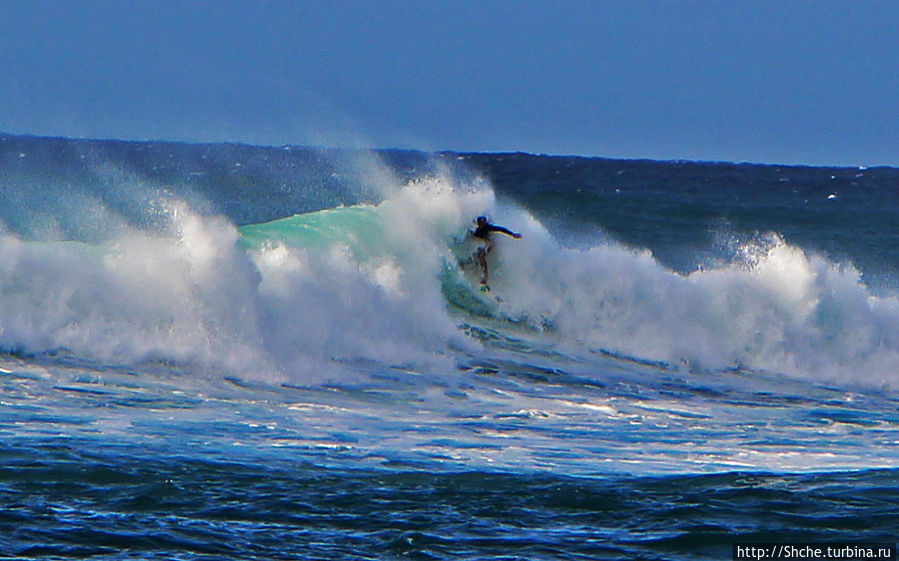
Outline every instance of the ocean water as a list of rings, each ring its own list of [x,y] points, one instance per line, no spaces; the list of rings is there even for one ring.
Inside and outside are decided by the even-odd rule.
[[[733,544],[754,542],[895,543],[899,428],[899,169],[819,168],[716,163],[628,161],[507,154],[469,154],[70,140],[0,134],[0,558],[35,559],[730,559]],[[491,292],[480,292],[468,231],[479,213],[524,235],[519,241],[499,234],[489,258]]]

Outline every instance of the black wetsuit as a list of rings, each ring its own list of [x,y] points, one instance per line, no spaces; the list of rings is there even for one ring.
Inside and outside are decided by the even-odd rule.
[[[479,226],[471,232],[472,236],[487,240],[491,239],[489,235],[492,232],[500,232],[512,236],[516,235],[513,232],[504,227],[488,223],[483,224],[485,225]]]

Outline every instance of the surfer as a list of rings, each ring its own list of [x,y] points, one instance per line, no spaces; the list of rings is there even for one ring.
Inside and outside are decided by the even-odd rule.
[[[482,277],[480,282],[482,286],[482,290],[490,290],[487,285],[488,277],[488,267],[486,258],[488,253],[492,247],[492,241],[490,235],[493,232],[499,232],[510,236],[517,239],[521,239],[521,234],[513,232],[502,226],[492,224],[488,221],[487,217],[482,215],[477,217],[475,220],[477,227],[469,233],[477,239],[479,244],[475,255],[481,267],[482,273]]]

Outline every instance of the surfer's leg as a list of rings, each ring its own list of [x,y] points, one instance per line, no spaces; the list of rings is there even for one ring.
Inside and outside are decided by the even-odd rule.
[[[476,255],[481,267],[482,271],[481,284],[487,285],[488,275],[488,268],[486,259],[487,253],[487,249],[484,247],[479,247]]]

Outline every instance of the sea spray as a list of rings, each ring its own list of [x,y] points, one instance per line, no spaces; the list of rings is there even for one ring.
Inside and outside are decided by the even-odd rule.
[[[863,252],[844,260],[794,242],[810,233],[762,235],[742,230],[739,205],[708,222],[708,247],[699,247],[691,212],[725,207],[728,188],[739,201],[747,197],[741,173],[774,179],[749,209],[775,222],[785,215],[773,209],[785,199],[815,224],[840,225],[829,218],[842,209],[855,212],[867,199],[847,195],[834,202],[818,196],[819,186],[780,182],[791,170],[736,167],[717,180],[737,182],[723,190],[699,191],[690,166],[563,159],[564,169],[587,177],[573,189],[564,173],[521,173],[530,166],[553,167],[555,159],[479,155],[462,160],[400,153],[382,155],[364,151],[287,150],[252,147],[127,143],[79,143],[74,141],[3,138],[7,173],[2,179],[5,229],[0,250],[0,346],[29,354],[62,350],[103,360],[172,360],[240,374],[298,381],[338,375],[336,365],[369,360],[392,367],[436,359],[440,373],[454,370],[454,349],[473,344],[458,327],[492,317],[511,330],[568,348],[596,350],[705,370],[761,369],[819,381],[892,385],[898,365],[897,305],[887,273],[877,273],[887,284],[872,286],[869,271],[851,264],[878,260]],[[490,256],[492,293],[477,295],[467,237],[473,216],[483,214],[524,234],[523,240],[499,239]],[[639,213],[630,233],[654,231],[667,242],[652,249],[615,239],[636,239],[634,235],[612,236],[595,217]],[[563,222],[538,220],[547,210],[533,205],[544,190],[569,206],[579,241],[573,249]],[[670,186],[682,199],[657,201],[660,171],[687,174]],[[883,170],[851,170],[847,182],[874,181],[867,195],[880,196]],[[498,193],[478,165],[484,162],[512,172]],[[892,208],[887,198],[862,215],[884,227],[890,223],[874,212]],[[244,224],[244,218],[264,214],[279,221]],[[852,241],[855,237],[827,231],[827,239]],[[682,266],[669,266],[674,243]]]
[[[253,296],[258,279],[249,259],[234,247],[238,232],[225,220],[198,216],[178,204],[171,208],[171,230],[162,235],[133,231],[103,243],[24,241],[7,232],[0,239],[0,340],[4,348],[36,353],[63,351],[98,360],[121,362],[149,360],[169,360],[214,365],[228,369],[248,367],[261,359],[255,351],[256,328],[253,316]]]
[[[379,205],[330,210],[246,229],[246,240],[226,218],[198,214],[180,200],[165,200],[165,226],[152,231],[130,228],[121,230],[115,238],[99,243],[24,240],[7,231],[0,246],[4,258],[0,273],[0,345],[30,353],[65,351],[96,360],[122,362],[170,360],[247,376],[273,376],[299,384],[337,376],[342,364],[359,360],[402,366],[421,361],[445,363],[441,370],[452,370],[453,361],[447,357],[447,343],[460,337],[454,320],[447,315],[438,279],[447,250],[445,237],[466,221],[461,217],[483,207],[491,195],[471,192],[467,203],[444,178],[412,182]],[[295,224],[302,221],[319,223],[312,239],[308,229]],[[346,220],[350,214],[363,221]]]
[[[888,386],[895,384],[899,363],[899,303],[894,297],[871,295],[855,269],[800,250],[774,235],[772,244],[742,248],[742,258],[715,268],[700,269],[688,274],[677,273],[659,264],[649,252],[630,249],[613,243],[582,250],[563,248],[540,228],[529,228],[531,242],[504,245],[502,256],[503,279],[515,279],[503,287],[504,303],[512,317],[529,317],[533,323],[551,324],[569,340],[576,340],[591,347],[648,359],[709,369],[746,368],[788,373],[819,381]]]

